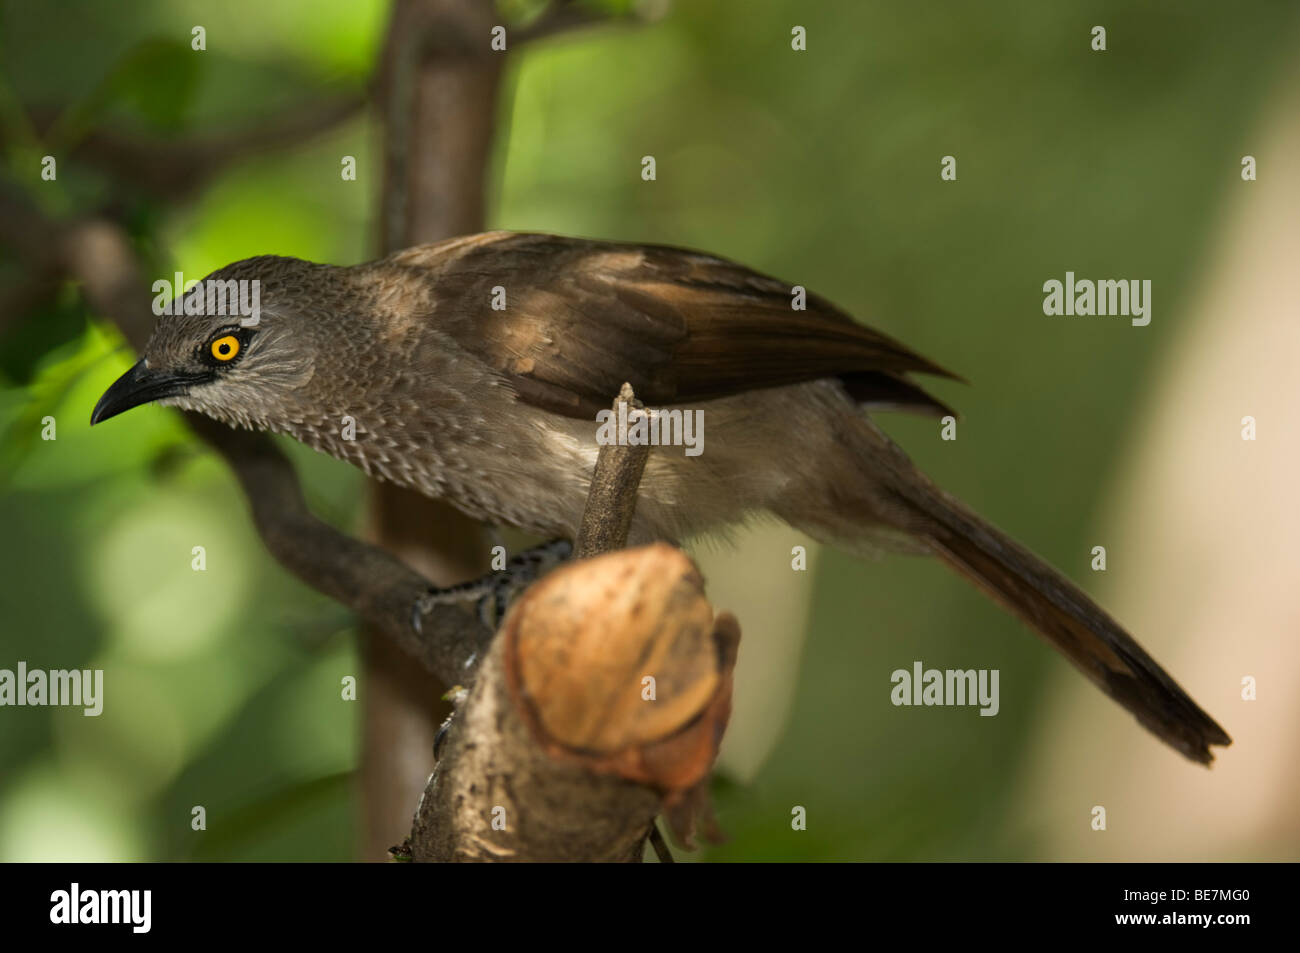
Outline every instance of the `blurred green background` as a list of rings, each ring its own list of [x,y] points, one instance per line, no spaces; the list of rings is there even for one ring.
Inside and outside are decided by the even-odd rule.
[[[933,388],[963,413],[959,440],[942,443],[932,421],[885,417],[881,421],[938,481],[1087,585],[1090,524],[1119,463],[1151,361],[1179,335],[1179,313],[1267,94],[1296,45],[1295,3],[907,3],[690,0],[643,24],[592,29],[510,52],[493,174],[492,226],[696,246],[807,286],[971,380]],[[356,705],[339,699],[339,678],[359,672],[348,614],[290,578],[261,548],[231,475],[166,409],[144,408],[90,433],[87,417],[99,394],[135,357],[69,286],[55,304],[0,329],[0,667],[105,668],[109,703],[98,719],[50,707],[0,709],[0,859],[350,860],[355,840]],[[900,557],[869,564],[827,551],[820,561],[790,716],[770,757],[751,780],[717,780],[717,817],[731,840],[700,855],[710,859],[1028,859],[1050,855],[1005,814],[1035,716],[1061,663],[997,608],[934,564]],[[57,182],[39,181],[39,155],[15,104],[78,108],[73,119],[175,137],[242,126],[294,103],[366,87],[389,11],[382,0],[296,0],[141,3],[0,3],[0,102],[5,174],[56,215],[110,203],[124,208],[156,275],[198,277],[235,259],[268,252],[344,264],[373,257],[379,175],[373,122],[362,117],[306,145],[238,163],[186,205],[117,194],[92,170],[61,162]],[[1001,714],[993,720],[890,706],[887,673],[914,661],[1003,670]],[[1042,316],[1042,282],[1065,273],[1152,279],[1156,320],[1144,330],[1110,318],[1059,322]],[[288,443],[317,513],[354,530],[361,512],[362,477],[346,466]],[[809,831],[790,830],[790,805],[810,807]],[[358,181],[340,181],[339,156],[358,157]],[[206,26],[208,51],[189,53],[192,25]],[[1092,25],[1107,26],[1108,52],[1089,49]],[[0,289],[20,276],[17,261],[0,259]],[[939,181],[942,156],[957,157],[958,181]],[[807,27],[808,52],[790,50],[792,25]],[[208,831],[189,830],[194,804],[207,806]],[[641,181],[640,158],[657,159],[658,181]],[[206,546],[207,571],[191,571],[192,546]],[[44,416],[57,419],[57,441],[39,439]],[[740,550],[734,560],[773,558]]]

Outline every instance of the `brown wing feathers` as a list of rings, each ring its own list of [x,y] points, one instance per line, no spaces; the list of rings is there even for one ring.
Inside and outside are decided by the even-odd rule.
[[[859,324],[817,295],[807,295],[807,310],[792,310],[792,286],[724,260],[675,248],[583,241],[543,235],[495,233],[478,244],[458,249],[436,274],[440,299],[452,299],[454,316],[439,325],[510,378],[521,399],[570,416],[587,417],[603,406],[626,380],[648,404],[686,403],[829,377],[841,378],[855,399],[926,413],[951,412],[905,377],[910,371],[956,377],[898,342]],[[509,302],[505,312],[486,309],[490,287],[504,286]]]

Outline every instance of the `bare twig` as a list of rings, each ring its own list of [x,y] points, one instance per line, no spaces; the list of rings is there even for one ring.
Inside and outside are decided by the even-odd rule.
[[[649,445],[622,445],[604,444],[599,451],[575,548],[575,558],[584,558],[625,546],[635,511],[637,491],[649,454]],[[625,412],[630,418],[645,411],[628,383],[624,383],[613,405],[615,416]]]

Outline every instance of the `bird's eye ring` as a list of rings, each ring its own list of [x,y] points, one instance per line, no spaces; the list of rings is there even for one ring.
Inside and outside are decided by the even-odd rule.
[[[226,334],[213,340],[210,345],[210,352],[213,358],[224,363],[233,360],[240,352],[242,344],[239,338],[233,334]]]

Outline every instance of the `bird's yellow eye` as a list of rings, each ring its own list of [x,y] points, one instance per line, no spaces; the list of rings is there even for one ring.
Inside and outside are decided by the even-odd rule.
[[[239,353],[241,346],[240,340],[234,335],[225,335],[214,340],[210,346],[210,352],[217,361],[227,362],[233,359]]]

